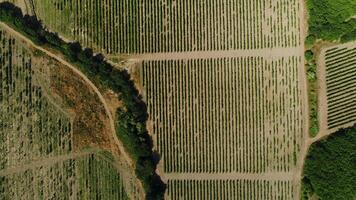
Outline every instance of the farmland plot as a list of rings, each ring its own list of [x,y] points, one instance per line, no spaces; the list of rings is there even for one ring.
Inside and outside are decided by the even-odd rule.
[[[151,130],[155,139],[155,145],[162,157],[161,163],[165,178],[168,179],[168,196],[173,199],[185,198],[192,199],[192,195],[199,199],[204,199],[201,193],[208,192],[219,196],[220,192],[230,199],[255,199],[254,197],[267,196],[263,199],[274,199],[283,195],[287,199],[293,199],[297,190],[293,185],[293,175],[298,161],[304,135],[303,105],[299,83],[301,56],[281,57],[272,58],[256,57],[245,57],[210,59],[199,59],[152,61],[144,61],[141,68],[142,82],[145,88],[145,94],[152,123]],[[278,180],[270,180],[276,176]],[[189,192],[193,188],[198,191]],[[247,195],[253,190],[252,196]],[[230,184],[232,188],[224,187]],[[222,180],[216,182],[215,178]]]
[[[349,127],[356,122],[356,78],[356,42],[352,42],[342,45],[340,45],[327,48],[322,51],[319,61],[321,78],[321,94],[320,92],[321,100],[321,117],[322,122],[321,122],[323,130],[328,133],[335,132],[337,129]]]
[[[110,162],[104,160],[93,154],[89,154],[84,156],[73,159],[69,159],[64,161],[55,162],[56,160],[42,166],[35,168],[24,169],[17,173],[9,174],[0,178],[0,199],[24,199],[28,200],[45,199],[50,199],[55,197],[63,199],[128,199],[127,195],[124,189],[124,184],[120,175]]]
[[[129,54],[140,62],[141,82],[144,87],[143,94],[147,103],[149,115],[149,129],[153,137],[155,147],[161,155],[160,168],[162,176],[168,184],[167,195],[168,199],[239,199],[299,199],[300,173],[300,166],[305,136],[308,131],[306,89],[305,85],[302,6],[298,0],[244,0],[230,1],[226,0],[212,1],[156,0],[122,1],[106,0],[102,1],[76,0],[35,0],[35,13],[52,30],[69,39],[78,40],[86,47],[91,47],[98,51],[118,56]]]
[[[0,111],[1,115],[0,128],[2,134],[0,134],[0,148],[1,162],[0,169],[2,169],[40,158],[46,156],[51,156],[68,153],[72,149],[71,132],[72,126],[70,116],[55,104],[53,102],[46,93],[49,89],[48,80],[40,76],[40,72],[35,72],[33,61],[33,57],[30,51],[19,42],[2,30],[0,30],[0,38],[1,42],[0,47]],[[44,81],[39,82],[40,79]]]
[[[155,0],[140,0],[136,1],[128,0],[119,1],[113,0],[96,1],[90,0],[33,0],[35,13],[50,29],[69,39],[80,41],[84,46],[108,53],[146,53],[192,51],[224,50],[233,49],[248,49],[297,46],[300,42],[299,29],[300,23],[298,17],[299,4],[297,0],[265,0],[211,1]]]

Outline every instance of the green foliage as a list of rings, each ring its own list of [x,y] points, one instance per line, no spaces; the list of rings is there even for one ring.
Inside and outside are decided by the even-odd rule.
[[[356,26],[356,19],[351,18],[356,15],[356,0],[307,0],[307,5],[309,12],[309,31],[310,35],[314,36],[321,39],[329,41],[336,41],[343,37],[342,41],[346,41],[356,37],[351,34],[355,32]],[[307,38],[306,44],[310,44],[313,38]]]
[[[309,103],[310,113],[309,111],[310,124],[309,133],[311,137],[315,137],[318,133],[319,132],[318,117],[318,107],[317,86],[317,80],[316,65],[315,61],[314,54],[311,50],[307,50],[305,53],[305,58],[307,62],[306,64],[307,70],[307,77],[309,88],[308,94],[309,98]]]
[[[341,38],[341,42],[344,43],[351,41],[352,41],[356,40],[356,29],[354,29],[354,30],[348,33],[344,34]]]
[[[315,35],[308,35],[305,40],[305,44],[306,48],[311,48],[315,42],[316,40],[316,39]]]
[[[146,106],[130,78],[126,70],[120,70],[115,68],[106,62],[103,55],[99,54],[93,55],[93,50],[86,48],[84,50],[78,42],[71,43],[67,43],[60,39],[56,33],[52,33],[46,30],[41,23],[36,17],[26,15],[22,15],[21,10],[10,3],[0,3],[0,20],[24,34],[28,37],[35,43],[58,51],[64,55],[64,57],[77,67],[93,82],[103,88],[109,88],[118,94],[124,105],[125,109],[118,109],[116,122],[117,134],[122,141],[125,147],[136,162],[136,176],[142,180],[146,193],[146,199],[163,199],[163,195],[165,190],[165,185],[155,171],[157,163],[156,156],[152,149],[152,141],[146,129],[147,111]]]
[[[314,54],[311,50],[307,50],[305,53],[305,58],[308,63],[312,62],[314,59]]]
[[[302,196],[306,199],[314,193],[321,199],[353,200],[356,198],[356,126],[348,129],[340,130],[335,133],[328,138],[312,145],[307,156],[304,169],[304,174]]]

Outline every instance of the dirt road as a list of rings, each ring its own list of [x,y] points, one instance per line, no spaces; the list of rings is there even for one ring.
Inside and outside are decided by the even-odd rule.
[[[61,155],[49,157],[38,160],[33,161],[27,164],[11,167],[1,170],[0,171],[0,176],[7,176],[12,174],[19,173],[29,170],[37,168],[43,166],[49,166],[53,165],[57,163],[64,162],[64,161],[81,157],[83,157],[99,151],[95,149],[87,149],[80,152],[75,152],[64,155]]]

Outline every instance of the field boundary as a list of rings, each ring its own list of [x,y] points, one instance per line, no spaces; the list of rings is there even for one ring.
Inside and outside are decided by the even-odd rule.
[[[96,153],[98,150],[94,149],[88,149],[80,152],[69,153],[69,154],[55,156],[47,157],[43,159],[33,161],[27,164],[21,165],[22,166],[11,167],[1,170],[0,171],[0,176],[5,176],[17,173],[23,172],[28,170],[37,168],[38,167],[49,166],[53,165],[57,163],[63,162],[67,160],[73,159],[86,156],[92,154]]]
[[[226,173],[166,173],[165,172],[164,177],[168,179],[181,180],[187,180],[185,179],[194,180],[270,180],[277,181],[281,180],[286,181],[291,181],[295,178],[293,176],[294,172],[292,171],[290,172],[282,172],[260,173],[240,173],[236,172]]]
[[[224,58],[247,57],[262,57],[267,58],[284,57],[295,56],[295,52],[299,51],[300,47],[296,46],[298,47],[276,48],[257,49],[247,50],[229,50],[205,51],[183,52],[179,52],[155,53],[130,54],[107,55],[108,59],[114,59],[116,58],[134,60],[141,60],[139,61],[146,60],[154,61],[169,60],[180,60],[195,59]]]

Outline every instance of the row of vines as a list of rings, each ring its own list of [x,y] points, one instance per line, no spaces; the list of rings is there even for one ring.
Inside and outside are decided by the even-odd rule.
[[[144,0],[135,1],[129,0],[120,1],[112,0],[61,0],[57,1],[45,0],[34,0],[36,15],[52,30],[68,38],[80,41],[84,46],[108,53],[142,53],[219,50],[268,48],[277,47],[292,47],[300,45],[299,29],[300,23],[298,15],[299,7],[299,0],[246,0],[230,1],[226,0],[212,1],[156,0],[152,1]]]
[[[351,45],[344,47],[336,47],[326,50],[325,55],[326,77],[327,95],[328,105],[327,112],[327,116],[328,128],[331,129],[337,127],[341,127],[352,122],[356,121],[356,78],[356,49],[355,45]]]
[[[303,137],[303,127],[301,93],[298,80],[299,68],[301,61],[300,57],[291,56],[268,59],[261,57],[253,57],[187,60],[145,61],[142,66],[141,71],[150,118],[158,152],[162,155],[163,166],[166,173],[175,172],[230,172],[259,173],[274,171],[285,172],[292,170],[295,166]]]

